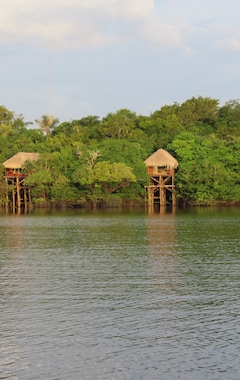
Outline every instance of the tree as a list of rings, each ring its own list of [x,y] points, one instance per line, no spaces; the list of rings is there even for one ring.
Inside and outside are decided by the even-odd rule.
[[[60,173],[54,179],[50,190],[51,202],[59,203],[64,204],[68,203],[69,204],[73,203],[77,203],[77,189],[71,183],[70,179],[68,178],[64,175]]]
[[[217,133],[220,137],[228,140],[231,141],[232,139],[240,136],[240,101],[238,100],[232,100],[228,102],[225,105],[219,109],[219,116]]]
[[[226,145],[224,141],[214,136],[197,136],[189,132],[184,132],[176,137],[174,141],[170,144],[168,148],[174,151],[180,164],[176,176],[177,198],[184,204],[212,204],[220,202],[227,202],[239,201],[240,197],[240,177],[239,173],[240,151],[240,144]]]
[[[197,122],[203,122],[206,124],[214,125],[217,119],[218,115],[218,108],[219,100],[215,99],[211,99],[210,97],[203,97],[199,96],[198,98],[193,97],[182,103],[180,107],[178,112],[178,116],[180,121],[184,126],[188,126],[193,124]]]
[[[54,180],[52,173],[53,171],[51,165],[52,158],[51,154],[42,154],[37,161],[29,161],[25,162],[24,166],[24,170],[28,175],[25,180],[25,184],[29,186],[31,189],[32,194],[34,203],[43,204],[47,204],[50,200],[50,191],[52,184]]]
[[[87,143],[90,139],[94,139],[98,137],[98,133],[97,128],[100,124],[100,121],[98,116],[93,116],[89,115],[89,116],[83,118],[79,120],[73,120],[69,122],[64,122],[54,128],[53,135],[60,134],[58,133],[63,133],[67,136],[69,137],[74,136],[74,139],[79,141],[79,140],[83,141]]]
[[[96,162],[93,166],[86,165],[84,169],[78,170],[75,173],[75,181],[77,182],[88,190],[88,197],[93,207],[96,207],[98,203],[108,198],[110,194],[117,193],[120,189],[128,187],[131,183],[136,182],[136,176],[132,173],[132,169],[123,163],[112,163],[105,161],[100,162]]]
[[[130,111],[127,109],[121,109],[114,113],[109,113],[102,121],[101,128],[102,134],[110,138],[114,138],[118,139],[125,138],[131,136],[136,126],[136,119],[137,117],[135,113]]]
[[[46,135],[46,139],[48,139],[50,132],[59,122],[59,120],[53,116],[45,115],[44,115],[40,118],[42,119],[36,119],[35,121],[45,133]]]
[[[99,146],[100,156],[98,161],[107,161],[111,163],[123,163],[130,167],[136,177],[137,181],[139,185],[146,185],[148,181],[148,177],[146,173],[146,167],[144,161],[147,157],[149,152],[145,150],[145,148],[140,146],[138,143],[129,141],[126,139],[104,139]]]
[[[164,106],[159,110],[154,112],[151,116],[151,118],[155,124],[156,128],[155,127],[156,139],[156,143],[154,147],[155,149],[164,148],[173,140],[175,136],[183,130],[183,126],[179,119],[178,115],[179,109],[179,104],[175,103],[170,106],[168,105]]]
[[[8,125],[13,122],[14,116],[14,112],[10,111],[4,106],[0,106],[0,124],[8,124]]]

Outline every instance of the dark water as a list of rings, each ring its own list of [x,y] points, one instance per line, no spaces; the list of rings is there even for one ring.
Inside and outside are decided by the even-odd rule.
[[[21,215],[0,215],[0,379],[38,380],[77,379],[185,379],[218,379],[238,380],[240,376],[239,352],[240,348],[240,209],[198,209],[193,211],[170,213],[163,215],[140,212],[64,213]]]

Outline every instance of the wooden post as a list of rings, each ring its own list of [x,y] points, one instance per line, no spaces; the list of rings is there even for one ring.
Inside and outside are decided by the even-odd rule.
[[[32,200],[30,187],[28,187],[28,200],[29,206],[31,209],[32,204]]]
[[[12,183],[12,187],[13,185],[12,192],[12,203],[13,211],[15,211],[16,204],[15,193],[15,185],[13,180]]]
[[[25,185],[23,185],[24,199],[24,206],[26,209],[27,205],[27,190]]]
[[[6,198],[6,202],[5,207],[8,208],[9,204],[9,200],[8,185],[8,181],[6,177],[5,181],[5,185],[6,187],[5,192],[6,196],[5,194]]]
[[[176,201],[176,196],[174,190],[172,192],[172,206],[176,206],[177,202]]]
[[[152,207],[151,206],[153,205],[154,199],[153,192],[153,188],[149,186],[148,185],[147,190],[148,202],[148,206]]]
[[[176,206],[177,202],[176,201],[175,189],[173,188],[175,188],[174,181],[174,173],[173,171],[172,178],[172,206]]]
[[[21,207],[21,203],[20,188],[19,177],[17,177],[16,180],[16,186],[17,202],[17,207],[19,208]]]
[[[159,180],[160,184],[160,206],[164,206],[166,203],[166,191],[164,187],[164,183],[163,176],[160,176]]]

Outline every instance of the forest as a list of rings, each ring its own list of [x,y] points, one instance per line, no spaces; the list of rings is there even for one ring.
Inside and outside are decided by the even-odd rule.
[[[144,205],[146,193],[144,187],[149,181],[144,160],[155,151],[161,148],[165,149],[177,159],[179,166],[175,179],[177,200],[179,205],[192,205],[240,204],[240,102],[232,99],[221,106],[218,99],[200,96],[191,98],[180,104],[165,105],[148,116],[139,115],[127,109],[121,109],[102,118],[92,115],[75,120],[61,122],[53,116],[45,115],[36,120],[36,127],[24,121],[24,115],[17,115],[4,106],[0,106],[0,164],[19,152],[36,152],[40,154],[40,160],[33,162],[27,162],[25,169],[29,174],[25,181],[31,187],[33,200],[36,207],[50,206],[61,207],[114,207],[134,205]],[[2,205],[6,204],[4,170],[3,165],[0,172],[0,200]]]

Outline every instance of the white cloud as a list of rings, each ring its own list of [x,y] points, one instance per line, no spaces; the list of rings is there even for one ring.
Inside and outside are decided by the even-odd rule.
[[[195,56],[196,52],[195,50],[188,46],[184,49],[184,51],[185,55],[190,57]]]
[[[150,41],[164,48],[165,47],[178,47],[180,44],[181,46],[182,38],[179,28],[175,25],[170,25],[161,23],[160,20],[155,19],[148,22],[145,22],[140,30],[141,34]]]
[[[99,11],[103,11],[115,17],[122,17],[125,19],[134,19],[145,18],[146,16],[154,11],[154,0],[72,0],[68,1],[62,0],[56,2],[57,7],[60,3],[63,6],[68,7],[69,5],[73,6],[77,6],[83,10]]]
[[[216,41],[216,45],[218,48],[231,50],[235,51],[239,51],[240,49],[240,38],[234,37],[230,38],[220,39]]]
[[[92,48],[101,48],[118,44],[122,38],[149,42],[162,50],[179,48],[196,50],[195,45],[198,40],[210,36],[213,40],[217,35],[217,25],[210,16],[206,17],[206,9],[195,7],[190,0],[184,0],[181,4],[175,0],[69,0],[1,0],[0,27],[0,43],[16,42],[21,43],[36,43],[58,49],[65,48],[75,49]],[[216,42],[218,47],[228,45],[229,48],[238,50],[238,39],[229,41],[220,39]]]
[[[128,20],[135,20],[144,19],[149,16],[153,13],[155,8],[154,5],[154,1],[152,0],[120,0],[122,1],[116,0],[105,0],[106,3],[108,3],[106,7],[111,14],[118,17],[120,16]],[[95,1],[101,4],[102,4],[102,1],[97,0]]]
[[[160,45],[172,47],[179,43],[181,37],[177,28],[157,20],[155,16],[155,10],[154,0],[53,0],[49,1],[43,0],[7,0],[2,10],[0,18],[0,42],[21,42],[30,41],[47,44],[59,48],[67,48],[103,47],[117,43],[125,33],[125,29],[131,26],[131,33],[136,36],[143,35],[148,39]],[[109,26],[119,24],[119,29],[113,31]]]

